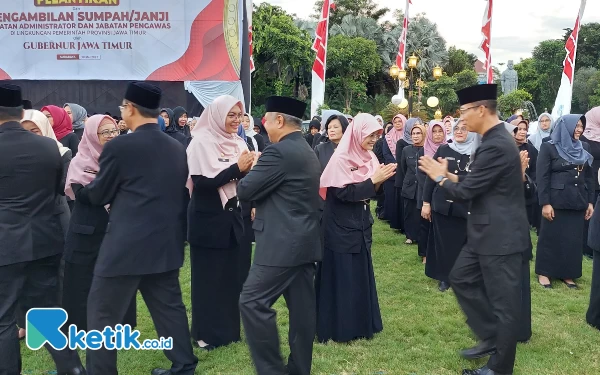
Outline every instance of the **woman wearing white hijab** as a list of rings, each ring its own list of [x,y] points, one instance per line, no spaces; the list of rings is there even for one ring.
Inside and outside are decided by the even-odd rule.
[[[265,142],[263,136],[257,133],[254,129],[254,119],[249,113],[245,113],[242,121],[242,125],[246,136],[246,140],[248,147],[250,151],[262,152],[265,147]]]

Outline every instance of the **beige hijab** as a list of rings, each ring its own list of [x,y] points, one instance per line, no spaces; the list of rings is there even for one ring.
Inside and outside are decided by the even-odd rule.
[[[43,136],[52,139],[56,142],[61,155],[62,156],[71,149],[63,146],[57,139],[52,127],[49,122],[46,116],[42,112],[35,110],[25,110],[23,119],[21,121],[22,124],[25,121],[30,121],[34,123],[40,130]]]

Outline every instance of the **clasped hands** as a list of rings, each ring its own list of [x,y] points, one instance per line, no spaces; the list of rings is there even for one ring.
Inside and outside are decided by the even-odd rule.
[[[248,172],[256,165],[261,154],[260,152],[257,152],[245,150],[241,154],[237,163],[240,171],[244,173]]]

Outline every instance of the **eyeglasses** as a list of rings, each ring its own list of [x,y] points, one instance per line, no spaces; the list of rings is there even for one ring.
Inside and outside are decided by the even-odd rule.
[[[109,131],[111,130],[106,130],[96,134],[104,138],[108,138],[111,136],[117,136],[121,133],[120,132],[119,130],[115,130]]]
[[[245,116],[243,114],[239,114],[229,113],[227,116],[228,118],[233,120],[234,119],[241,119]]]
[[[120,111],[123,111],[127,106],[131,105],[131,103],[127,103],[118,107]]]
[[[454,130],[454,132],[467,132],[467,128],[465,127],[455,127]]]
[[[461,114],[462,115],[463,115],[468,111],[472,109],[480,107],[482,105],[476,105],[478,106],[474,106],[463,109],[459,109],[459,110]]]
[[[549,119],[544,119],[539,122],[543,123],[549,123],[552,121]]]

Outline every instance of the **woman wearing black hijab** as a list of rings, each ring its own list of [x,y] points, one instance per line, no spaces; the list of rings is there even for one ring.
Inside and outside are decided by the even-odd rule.
[[[312,146],[314,139],[314,135],[319,132],[320,128],[320,121],[316,120],[312,120],[309,125],[308,132],[309,133],[305,135],[305,138],[310,146],[312,147]]]
[[[186,137],[183,133],[179,131],[178,126],[176,123],[175,118],[174,111],[169,108],[163,108],[160,113],[160,116],[164,119],[166,127],[165,131],[167,134],[181,143],[186,147],[191,139],[191,137]]]
[[[173,109],[173,115],[175,128],[180,132],[187,138],[191,137],[191,131],[189,125],[187,125],[188,118],[188,114],[185,108],[180,106]]]

